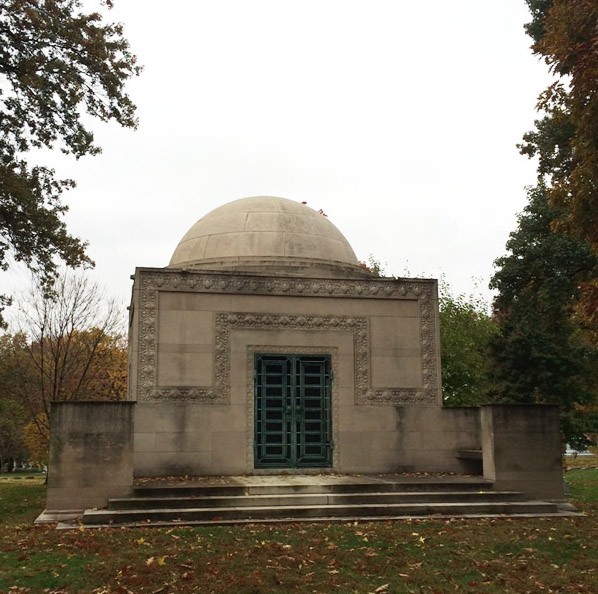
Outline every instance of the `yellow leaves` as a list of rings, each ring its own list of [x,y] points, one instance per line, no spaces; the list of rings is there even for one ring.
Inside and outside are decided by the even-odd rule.
[[[40,412],[35,419],[26,425],[24,431],[24,440],[26,445],[30,452],[31,461],[37,464],[46,464],[48,458],[49,436],[49,421],[45,412]]]
[[[142,538],[137,539],[135,542],[139,545],[141,545],[145,543],[145,538],[141,537]]]
[[[418,541],[421,545],[422,544],[425,542],[426,538],[422,536],[417,532],[412,532],[411,535],[415,537],[417,537],[417,543]]]
[[[166,563],[166,559],[168,558],[168,554],[164,556],[156,557],[152,556],[148,558],[145,562],[145,566],[150,566],[154,564],[154,563],[158,566],[164,566]],[[184,567],[188,568],[187,566]]]

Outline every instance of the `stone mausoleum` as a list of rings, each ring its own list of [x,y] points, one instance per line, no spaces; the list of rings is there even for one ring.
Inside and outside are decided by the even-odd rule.
[[[274,197],[252,197],[231,202],[205,215],[183,236],[166,268],[136,268],[131,302],[128,401],[120,403],[56,403],[53,407],[47,510],[74,510],[105,505],[107,498],[127,495],[137,477],[269,474],[444,472],[483,474],[501,488],[517,488],[532,496],[563,498],[556,407],[497,406],[450,408],[442,407],[437,288],[436,280],[377,277],[360,265],[346,238],[324,215],[301,203]]]

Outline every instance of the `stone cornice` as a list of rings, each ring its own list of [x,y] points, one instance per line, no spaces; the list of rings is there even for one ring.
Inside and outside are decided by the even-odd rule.
[[[138,269],[143,294],[153,290],[168,291],[180,291],[204,293],[317,296],[328,297],[414,299],[431,299],[434,294],[435,281],[428,279],[400,279],[371,277],[371,279],[302,278],[254,275],[233,272],[221,273],[198,271],[182,271],[175,269]]]

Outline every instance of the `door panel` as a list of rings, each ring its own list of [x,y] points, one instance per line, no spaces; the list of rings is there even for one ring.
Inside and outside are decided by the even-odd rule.
[[[255,356],[255,425],[254,458],[256,467],[285,468],[320,467],[331,466],[332,454],[331,407],[331,381],[330,356],[284,355],[270,355],[264,354]]]

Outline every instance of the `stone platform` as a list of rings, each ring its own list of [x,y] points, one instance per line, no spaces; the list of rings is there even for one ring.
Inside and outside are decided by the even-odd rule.
[[[476,476],[416,474],[398,475],[263,475],[259,476],[146,478],[138,480],[132,497],[110,499],[107,509],[85,511],[81,521],[85,527],[122,526],[208,525],[219,524],[372,521],[433,517],[561,516],[574,514],[553,502],[529,500],[520,492],[493,490],[492,482]]]

